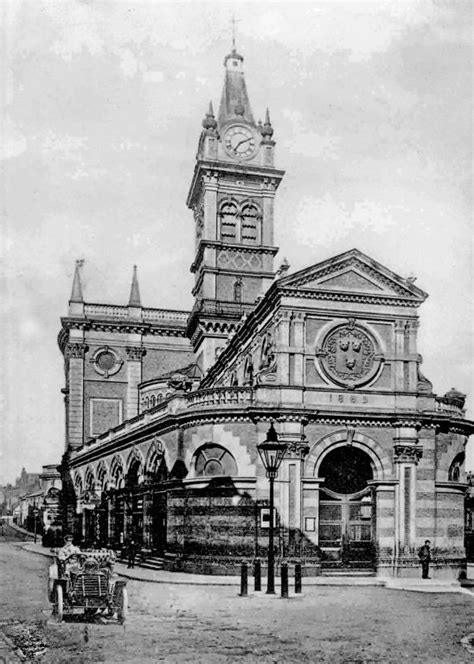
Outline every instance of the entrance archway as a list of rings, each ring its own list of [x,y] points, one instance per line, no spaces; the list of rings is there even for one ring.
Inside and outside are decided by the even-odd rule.
[[[335,448],[324,457],[319,467],[319,477],[325,480],[320,489],[319,522],[319,544],[325,555],[324,566],[369,567],[374,563],[374,515],[372,491],[368,482],[374,479],[373,463],[369,455],[358,447],[343,445]]]

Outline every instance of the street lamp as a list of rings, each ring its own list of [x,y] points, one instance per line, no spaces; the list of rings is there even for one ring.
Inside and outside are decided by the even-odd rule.
[[[258,451],[266,471],[266,475],[269,480],[270,486],[270,517],[269,536],[268,559],[267,588],[267,594],[274,594],[274,527],[273,519],[274,507],[274,480],[278,474],[278,470],[287,448],[287,444],[279,442],[277,433],[274,428],[273,423],[271,424],[265,441],[257,445]]]

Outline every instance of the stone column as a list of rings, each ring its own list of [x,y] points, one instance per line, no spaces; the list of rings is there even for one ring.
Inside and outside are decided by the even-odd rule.
[[[66,345],[65,354],[68,370],[67,369],[68,383],[67,387],[68,393],[68,415],[67,420],[68,424],[67,441],[68,448],[77,448],[83,445],[84,439],[84,361],[85,355],[88,349],[84,341],[78,342],[70,342]]]
[[[142,379],[142,357],[146,354],[146,350],[141,346],[126,346],[127,358],[127,389],[126,412],[126,419],[130,419],[138,415],[138,386]]]
[[[282,385],[289,385],[289,355],[288,351],[289,347],[290,323],[290,312],[285,311],[281,311],[279,315],[276,327],[275,334],[276,350],[278,358],[277,362],[278,372],[278,382]]]
[[[305,314],[302,312],[296,312],[293,314],[292,325],[293,328],[292,333],[293,348],[290,348],[290,352],[294,352],[294,385],[303,385],[304,379],[304,348],[305,338],[304,334],[305,318]],[[290,383],[292,382],[290,376]]]
[[[398,482],[396,493],[395,524],[396,540],[402,551],[407,553],[416,546],[416,468],[419,460],[422,456],[422,449],[418,442],[416,429],[411,427],[398,427],[394,439],[394,461],[396,468],[396,475]]]
[[[394,367],[394,387],[395,391],[400,392],[405,391],[404,359],[405,355],[405,330],[406,320],[397,320],[395,323],[395,341],[394,354],[395,358]]]
[[[287,452],[281,467],[279,477],[282,487],[286,486],[286,490],[281,491],[281,498],[280,507],[282,518],[282,524],[288,529],[285,541],[290,542],[289,533],[293,531],[295,538],[295,552],[298,556],[298,548],[302,540],[303,528],[303,507],[302,480],[304,473],[304,460],[310,450],[303,432],[303,425],[298,422],[284,422],[284,432],[279,434],[280,441],[287,443]]]

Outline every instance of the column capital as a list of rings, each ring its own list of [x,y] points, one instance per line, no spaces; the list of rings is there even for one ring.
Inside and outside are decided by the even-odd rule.
[[[417,465],[423,454],[423,450],[421,446],[406,442],[399,442],[394,445],[393,451],[394,459],[394,463],[398,464],[405,463]]]
[[[142,357],[146,354],[146,349],[141,346],[126,346],[127,358],[128,361],[141,361]]]
[[[80,359],[84,359],[85,356],[88,350],[88,346],[82,342],[67,342],[65,349],[65,355],[66,359],[76,358]]]

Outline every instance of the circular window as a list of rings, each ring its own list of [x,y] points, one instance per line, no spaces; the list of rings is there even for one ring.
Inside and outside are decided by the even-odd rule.
[[[98,357],[97,362],[98,367],[105,371],[111,371],[115,364],[115,358],[113,354],[109,351],[103,353]]]
[[[123,362],[115,351],[106,346],[95,352],[91,360],[96,371],[98,373],[106,378],[118,372],[122,366]]]

